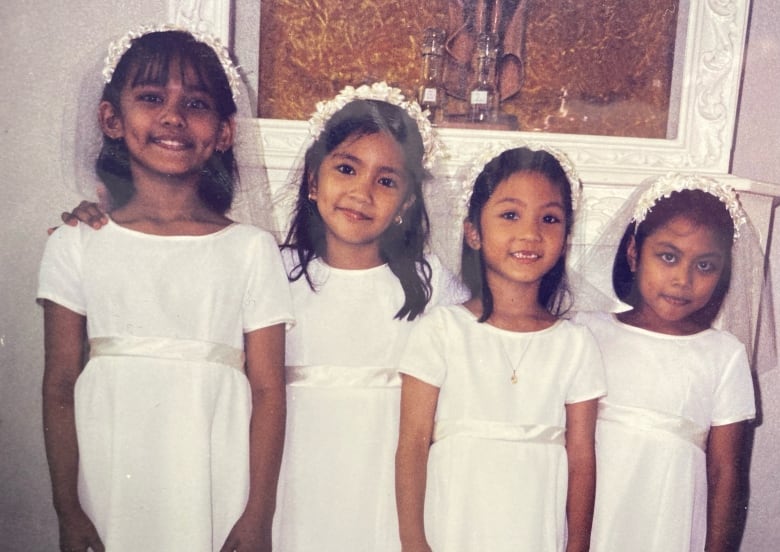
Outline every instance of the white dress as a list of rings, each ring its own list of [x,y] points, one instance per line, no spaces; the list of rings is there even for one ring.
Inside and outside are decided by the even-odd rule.
[[[288,413],[286,440],[275,523],[274,549],[285,552],[383,552],[400,550],[394,489],[394,458],[398,435],[400,392],[400,377],[397,373],[398,360],[410,330],[417,323],[393,318],[405,300],[400,282],[386,265],[364,270],[343,270],[330,267],[318,258],[308,266],[318,289],[314,293],[304,277],[292,283],[291,288],[297,323],[287,334],[286,349]],[[435,257],[431,257],[433,294],[430,304],[461,302],[466,291]],[[285,249],[282,256],[289,271],[296,265],[296,255]]]
[[[248,493],[250,389],[243,367],[243,333],[292,320],[292,309],[288,285],[277,246],[270,234],[248,225],[234,224],[206,236],[155,236],[134,231],[111,222],[98,232],[85,225],[60,227],[48,240],[41,266],[38,298],[52,301],[86,317],[91,357],[75,384],[75,410],[79,455],[79,495],[83,507],[94,523],[107,549],[114,552],[152,550],[194,552],[218,550],[245,507]]]
[[[754,394],[745,348],[736,338],[727,332],[709,329],[691,336],[674,336],[648,331],[619,322],[612,314],[582,313],[576,319],[587,324],[596,337],[602,350],[609,394],[601,400],[597,428],[597,490],[591,550],[605,552],[628,550],[635,552],[703,552],[705,543],[707,506],[706,441],[710,427],[743,421],[755,417]]]
[[[546,329],[533,332],[511,332],[481,322],[463,306],[436,308],[416,326],[401,362],[400,371],[440,388],[428,464],[425,503],[425,533],[434,552],[558,552],[565,549],[565,515],[568,481],[568,465],[565,447],[566,405],[603,396],[604,380],[599,350],[588,329],[563,319]],[[518,383],[511,383],[514,368]]]

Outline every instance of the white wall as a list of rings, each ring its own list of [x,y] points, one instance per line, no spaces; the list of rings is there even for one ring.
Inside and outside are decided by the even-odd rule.
[[[780,185],[780,107],[777,100],[780,88],[780,5],[774,0],[753,0],[748,40],[745,70],[732,168],[733,174]],[[750,477],[751,492],[742,550],[752,552],[780,550],[780,466],[777,459],[780,452],[780,369],[761,374],[758,383],[762,412],[760,424],[756,429]],[[770,256],[774,277],[773,286],[775,301],[776,320],[780,321],[780,214],[776,208]]]
[[[40,384],[43,362],[41,313],[34,301],[37,267],[46,237],[45,228],[57,223],[57,213],[78,201],[76,193],[69,189],[60,173],[60,142],[63,105],[74,100],[66,85],[82,75],[86,54],[98,51],[109,39],[138,24],[166,20],[168,2],[148,0],[109,2],[94,0],[55,2],[48,0],[7,0],[0,4],[0,67],[3,73],[0,82],[0,158],[2,202],[0,261],[0,484],[0,547],[8,552],[57,550],[57,524],[52,510],[40,419]],[[780,184],[780,141],[776,92],[780,87],[778,6],[774,0],[754,0],[747,66],[733,170],[739,175]],[[757,431],[752,470],[752,493],[743,550],[751,552],[777,550],[780,539],[780,473],[776,461],[780,440],[780,369],[765,374],[760,381],[765,419]],[[780,301],[780,278],[773,284]],[[776,241],[780,241],[780,228],[775,224]]]
[[[64,184],[60,171],[60,142],[63,105],[75,100],[67,85],[84,74],[84,56],[105,47],[110,39],[140,24],[166,20],[167,4],[164,0],[131,0],[124,2],[97,0],[85,0],[57,2],[49,0],[6,0],[0,4],[0,141],[0,192],[2,196],[2,241],[0,247],[0,329],[0,548],[5,551],[58,551],[56,521],[51,504],[49,481],[42,441],[40,387],[43,362],[41,313],[34,301],[38,265],[46,237],[46,228],[55,224],[62,207],[74,205],[78,197]]]

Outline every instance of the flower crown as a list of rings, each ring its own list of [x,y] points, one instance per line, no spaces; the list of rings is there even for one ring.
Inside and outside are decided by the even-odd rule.
[[[315,111],[309,120],[310,133],[316,140],[320,135],[331,117],[349,103],[357,99],[383,101],[400,107],[405,110],[416,123],[422,139],[424,148],[423,164],[426,169],[431,170],[437,158],[441,156],[444,150],[443,145],[428,118],[428,112],[422,110],[417,101],[407,101],[399,88],[390,87],[386,82],[378,82],[371,85],[363,85],[356,88],[349,86],[340,91],[336,97],[330,100],[317,102]]]
[[[581,181],[573,163],[567,155],[556,148],[538,143],[512,142],[493,142],[476,157],[472,161],[467,170],[468,171],[463,181],[465,185],[459,202],[463,208],[459,211],[465,213],[477,178],[484,169],[485,165],[505,151],[522,147],[526,148],[532,151],[543,151],[551,155],[558,161],[566,176],[570,186],[573,212],[577,210],[579,205],[581,192]]]
[[[136,39],[151,33],[173,31],[187,32],[197,41],[207,45],[215,52],[225,73],[232,93],[233,100],[236,101],[240,93],[241,78],[237,69],[231,59],[228,51],[219,38],[207,32],[193,30],[186,27],[173,24],[164,24],[160,25],[146,25],[130,31],[122,37],[110,44],[102,73],[105,83],[109,83],[120,60],[131,47]]]
[[[671,193],[686,190],[699,190],[714,196],[722,202],[730,214],[734,227],[734,242],[740,235],[740,227],[745,224],[747,220],[736,193],[731,186],[717,181],[711,178],[693,174],[687,175],[676,173],[669,173],[661,177],[657,178],[641,196],[635,205],[631,222],[635,223],[635,230],[646,217],[656,203],[662,199],[670,197]]]

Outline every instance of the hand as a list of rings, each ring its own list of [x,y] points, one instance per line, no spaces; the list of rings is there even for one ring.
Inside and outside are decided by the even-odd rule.
[[[250,516],[245,512],[234,525],[220,551],[221,552],[271,552],[272,548],[270,526],[264,527],[254,516]]]
[[[422,542],[411,545],[402,545],[402,552],[432,552],[431,548],[427,542]]]
[[[60,548],[61,552],[105,552],[104,546],[93,524],[87,515],[80,509],[66,515],[61,515],[59,519],[60,543]]]
[[[82,201],[71,213],[63,212],[61,218],[64,223],[75,227],[79,221],[92,227],[98,229],[108,223],[108,217],[100,208],[97,204],[86,201]]]

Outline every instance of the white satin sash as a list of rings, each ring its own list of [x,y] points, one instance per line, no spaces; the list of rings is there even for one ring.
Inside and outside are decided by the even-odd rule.
[[[300,387],[361,387],[365,388],[382,387],[400,387],[401,378],[396,368],[363,366],[311,365],[307,366],[286,366],[286,381],[288,385]]]
[[[101,356],[132,356],[176,360],[217,363],[227,365],[244,372],[244,351],[227,345],[201,341],[170,338],[124,336],[126,337],[99,337],[90,339],[90,358]]]
[[[609,404],[601,400],[599,404],[598,419],[599,423],[604,422],[616,423],[629,427],[652,431],[662,431],[689,442],[705,451],[708,434],[708,429],[703,429],[691,420],[678,416],[650,409]]]
[[[523,425],[498,422],[471,420],[441,420],[434,423],[433,442],[455,436],[465,436],[486,439],[524,442],[544,444],[565,445],[565,428],[557,426],[533,425]]]

